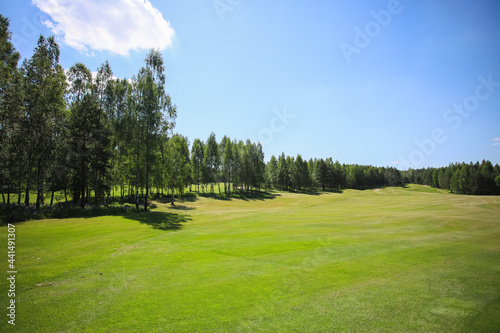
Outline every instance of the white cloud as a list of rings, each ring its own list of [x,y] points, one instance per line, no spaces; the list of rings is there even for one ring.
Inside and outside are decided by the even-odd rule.
[[[147,0],[33,0],[34,4],[42,11],[50,15],[51,19],[43,22],[55,35],[62,37],[65,43],[74,48],[92,54],[92,50],[108,51],[122,55],[128,55],[131,50],[135,50],[156,48],[162,50],[171,45],[174,34],[174,30],[157,9]]]
[[[496,146],[500,145],[500,137],[496,137],[498,138],[495,138],[491,141],[493,141],[493,146]]]
[[[395,165],[400,164],[400,162],[399,161],[395,161],[390,164]]]
[[[496,137],[498,138],[494,138],[492,141],[496,142],[500,141],[500,137]]]

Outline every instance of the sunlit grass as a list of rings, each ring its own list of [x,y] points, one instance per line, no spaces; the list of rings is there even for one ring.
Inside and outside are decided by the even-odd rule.
[[[175,209],[166,202],[157,202],[158,208],[148,213],[81,219],[33,221],[17,224],[17,262],[18,267],[16,332],[134,331],[139,332],[319,332],[346,331],[453,331],[490,332],[500,328],[500,197],[458,196],[421,186],[407,187],[311,195],[280,193],[271,196],[225,200],[202,197],[179,203]],[[6,282],[2,281],[0,299],[6,304]],[[6,239],[6,227],[1,227],[0,239]],[[3,331],[10,329],[4,318]]]

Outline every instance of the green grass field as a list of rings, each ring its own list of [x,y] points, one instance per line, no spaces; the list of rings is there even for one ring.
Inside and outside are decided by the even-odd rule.
[[[7,324],[6,310],[8,285],[5,278],[0,284],[0,298],[4,313],[0,327],[2,332],[293,332],[371,331],[389,332],[487,332],[500,331],[500,197],[460,196],[422,186],[411,185],[407,188],[392,188],[313,195],[280,193],[273,198],[220,200],[202,197],[177,204],[177,210],[161,202],[153,212],[83,219],[33,221],[16,224],[16,327]],[[0,227],[0,234],[5,272],[7,270],[7,227]]]

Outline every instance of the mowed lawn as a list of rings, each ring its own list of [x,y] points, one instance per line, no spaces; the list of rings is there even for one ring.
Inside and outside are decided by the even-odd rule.
[[[152,212],[120,217],[34,221],[16,224],[17,279],[16,284],[16,326],[11,328],[4,313],[0,327],[3,332],[331,332],[339,331],[422,332],[491,332],[500,330],[500,197],[453,195],[423,186],[411,185],[407,188],[392,188],[313,195],[281,193],[272,199],[222,200],[201,197],[194,201],[179,203],[176,210],[161,202]],[[0,227],[0,234],[5,272],[7,268],[7,227]],[[2,279],[0,299],[5,314],[8,284]]]

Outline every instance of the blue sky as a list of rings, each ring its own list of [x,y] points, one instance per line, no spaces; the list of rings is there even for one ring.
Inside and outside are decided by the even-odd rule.
[[[168,91],[178,108],[177,131],[192,140],[196,138],[206,139],[213,130],[219,140],[225,135],[232,138],[262,142],[267,161],[273,154],[301,155],[308,159],[312,157],[333,157],[341,162],[396,167],[403,169],[446,165],[450,162],[467,162],[485,159],[500,164],[500,3],[496,1],[410,1],[308,1],[208,0],[174,1],[111,0],[99,1],[27,0],[9,1],[1,0],[0,13],[10,18],[15,45],[23,58],[31,56],[39,34],[54,35],[60,44],[62,66],[67,68],[80,61],[92,70],[108,59],[116,76],[130,78],[137,73],[149,48],[161,48],[166,65]]]

